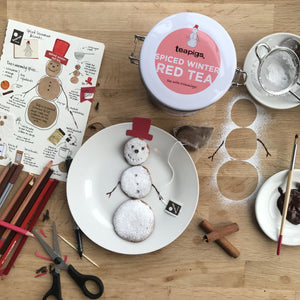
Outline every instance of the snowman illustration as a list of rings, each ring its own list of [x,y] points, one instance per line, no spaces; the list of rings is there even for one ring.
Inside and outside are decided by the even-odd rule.
[[[47,50],[44,56],[50,59],[47,63],[45,70],[46,72],[46,76],[42,77],[38,83],[32,88],[24,93],[25,95],[35,88],[38,95],[38,97],[33,97],[28,104],[25,114],[25,118],[28,123],[40,129],[49,129],[55,125],[58,117],[59,111],[57,104],[55,102],[63,92],[65,98],[66,108],[72,115],[72,113],[69,109],[67,96],[64,91],[62,84],[58,77],[62,70],[62,66],[67,64],[68,60],[65,55],[70,45],[68,42],[58,39],[56,40],[52,51]]]
[[[24,53],[26,57],[31,57],[33,52],[32,48],[31,47],[29,39],[26,43],[25,50],[24,48]]]
[[[189,36],[189,41],[188,39],[187,45],[190,47],[194,47],[192,48],[196,47],[199,40],[197,33],[199,25],[195,25],[192,30],[192,32]]]

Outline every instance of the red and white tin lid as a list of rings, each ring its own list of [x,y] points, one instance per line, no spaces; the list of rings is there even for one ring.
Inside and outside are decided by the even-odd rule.
[[[148,90],[156,100],[166,107],[177,111],[188,112],[196,111],[206,107],[214,103],[222,97],[230,87],[236,71],[236,54],[234,45],[227,31],[216,21],[206,16],[196,13],[185,12],[169,16],[161,21],[153,27],[146,37],[141,48],[139,65],[142,79]]]

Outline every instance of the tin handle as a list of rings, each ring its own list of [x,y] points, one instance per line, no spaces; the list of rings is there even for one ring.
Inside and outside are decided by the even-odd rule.
[[[247,78],[247,73],[239,68],[237,68],[235,72],[235,75],[232,82],[232,86],[230,87],[233,87],[244,86],[246,82]]]
[[[137,46],[137,45],[139,41],[143,42],[145,40],[145,36],[139,35],[135,35],[134,46],[134,48],[130,56],[129,57],[130,62],[134,64],[139,65],[139,61],[140,61],[139,57],[135,57],[135,53]]]
[[[271,50],[270,46],[268,44],[264,43],[261,43],[259,44],[255,47],[255,53],[259,61],[259,63],[261,63],[263,58],[267,55],[266,54],[262,56],[260,56],[259,51],[259,49],[263,47],[263,48],[267,49],[268,54]]]

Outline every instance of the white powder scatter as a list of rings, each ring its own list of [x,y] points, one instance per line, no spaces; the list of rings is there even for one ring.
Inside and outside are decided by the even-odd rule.
[[[264,130],[267,125],[271,121],[271,117],[267,113],[265,109],[261,105],[257,105],[250,95],[246,94],[241,94],[232,99],[228,106],[227,114],[227,118],[224,122],[220,140],[218,145],[215,145],[218,147],[224,140],[224,144],[225,144],[227,137],[231,131],[238,128],[242,128],[234,123],[231,118],[231,112],[234,105],[237,101],[242,100],[248,100],[255,105],[257,112],[254,122],[247,127],[253,130],[256,134],[257,138],[264,139]],[[219,190],[217,182],[217,177],[220,167],[225,163],[231,160],[236,160],[230,156],[226,149],[225,145],[223,145],[219,150],[217,154],[219,158],[222,157],[218,164],[215,168],[215,172],[212,180],[213,180],[212,184],[216,187],[219,194],[219,198],[223,200],[224,204],[229,205],[244,204],[246,205],[249,199],[253,199],[257,193],[262,183],[263,179],[259,170],[260,161],[258,153],[262,146],[258,144],[254,155],[247,160],[244,160],[256,168],[258,175],[258,183],[254,192],[250,195],[244,199],[240,199],[239,201],[229,199],[222,194]]]

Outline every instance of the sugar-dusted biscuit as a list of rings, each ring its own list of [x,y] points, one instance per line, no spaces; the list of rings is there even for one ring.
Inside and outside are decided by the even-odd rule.
[[[118,207],[113,216],[113,223],[114,229],[118,236],[125,240],[132,242],[139,242],[143,241],[149,237],[153,231],[155,222],[154,214],[150,206],[141,200],[133,200],[131,199],[124,202]]]
[[[131,165],[139,165],[145,162],[147,159],[149,155],[150,151],[149,147],[145,140],[138,138],[133,138],[126,142],[126,143],[124,147],[124,156],[127,162]]]
[[[142,166],[134,166],[127,169],[122,173],[120,182],[121,188],[124,193],[131,198],[135,199],[142,198],[146,196],[150,193],[152,185],[152,183],[151,176],[149,171],[146,167]]]

